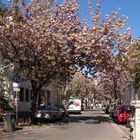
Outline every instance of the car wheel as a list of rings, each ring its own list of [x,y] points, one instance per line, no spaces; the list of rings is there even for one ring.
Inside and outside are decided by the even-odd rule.
[[[116,117],[115,116],[114,120],[118,125],[118,118]]]
[[[52,118],[52,122],[55,123],[56,122],[56,118],[55,114]]]

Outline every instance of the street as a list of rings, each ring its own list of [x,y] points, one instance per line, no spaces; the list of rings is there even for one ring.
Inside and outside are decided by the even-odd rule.
[[[48,123],[45,125],[40,126],[36,126],[24,127],[24,129],[16,131],[12,133],[4,133],[0,135],[0,140],[127,140],[127,136],[126,132],[127,130],[124,126],[115,124],[109,119],[109,115],[106,115],[104,112],[100,111],[85,111],[81,113],[83,114],[74,114],[70,115],[70,117],[69,122],[64,122],[60,121],[56,123]]]

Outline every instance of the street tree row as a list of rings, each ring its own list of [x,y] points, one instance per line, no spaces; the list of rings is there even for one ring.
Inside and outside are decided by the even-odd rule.
[[[93,12],[92,7],[90,0],[88,2],[90,14],[91,16],[92,24],[88,25],[86,24],[84,19],[80,20],[79,13],[80,6],[77,1],[73,1],[69,0],[65,1],[60,4],[54,0],[33,0],[27,3],[23,0],[12,0],[6,12],[2,13],[0,17],[0,48],[1,56],[5,59],[10,60],[14,64],[18,65],[14,71],[21,74],[26,80],[30,81],[32,88],[33,92],[32,103],[32,110],[35,114],[36,104],[36,100],[39,92],[43,86],[49,85],[52,81],[57,79],[62,84],[71,79],[71,75],[75,73],[77,68],[87,68],[87,73],[94,76],[95,72],[103,72],[107,73],[112,72],[115,64],[116,59],[121,59],[115,56],[115,51],[118,51],[120,55],[126,52],[126,47],[130,46],[131,38],[131,32],[129,29],[125,30],[125,23],[128,17],[119,15],[119,10],[113,11],[110,15],[106,15],[102,21],[100,15],[100,5],[101,4],[97,3],[95,12]]]

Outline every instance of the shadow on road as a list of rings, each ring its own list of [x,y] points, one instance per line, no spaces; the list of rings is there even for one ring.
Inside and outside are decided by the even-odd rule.
[[[79,114],[70,114],[69,118],[68,120],[64,120],[54,123],[60,125],[61,125],[69,123],[69,124],[72,123],[79,123],[92,124],[96,124],[107,123],[105,122],[111,123],[112,121],[109,116],[107,116],[102,112],[90,112],[90,115],[89,113]]]
[[[69,117],[67,117],[61,120],[57,120],[56,122],[48,121],[44,121],[38,122],[37,121],[36,126],[40,126],[44,125],[51,126],[52,124],[55,125],[67,125],[73,123],[77,123],[92,124],[99,124],[109,122],[110,124],[111,120],[110,117],[106,116],[104,112],[100,111],[85,111],[79,114],[70,114]],[[19,129],[17,127],[16,131],[17,130],[23,129],[21,128],[25,126],[21,125],[20,124]]]
[[[99,115],[97,116],[74,116],[70,117],[70,118],[69,122],[72,123],[81,123],[94,124],[98,124],[107,122],[111,122],[111,119],[110,121],[109,117]]]

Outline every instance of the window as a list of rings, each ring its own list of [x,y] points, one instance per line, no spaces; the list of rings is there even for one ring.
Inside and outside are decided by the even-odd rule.
[[[24,101],[24,88],[22,87],[20,87],[19,97],[19,101]]]
[[[30,90],[30,100],[32,100],[33,96],[33,90]]]
[[[25,94],[25,101],[28,102],[29,102],[29,89],[26,89]]]
[[[140,100],[140,90],[139,88],[138,95],[138,100]]]
[[[51,100],[51,93],[48,89],[47,91],[47,104],[49,104]]]
[[[123,111],[130,111],[130,106],[128,105],[122,105],[121,108]]]

